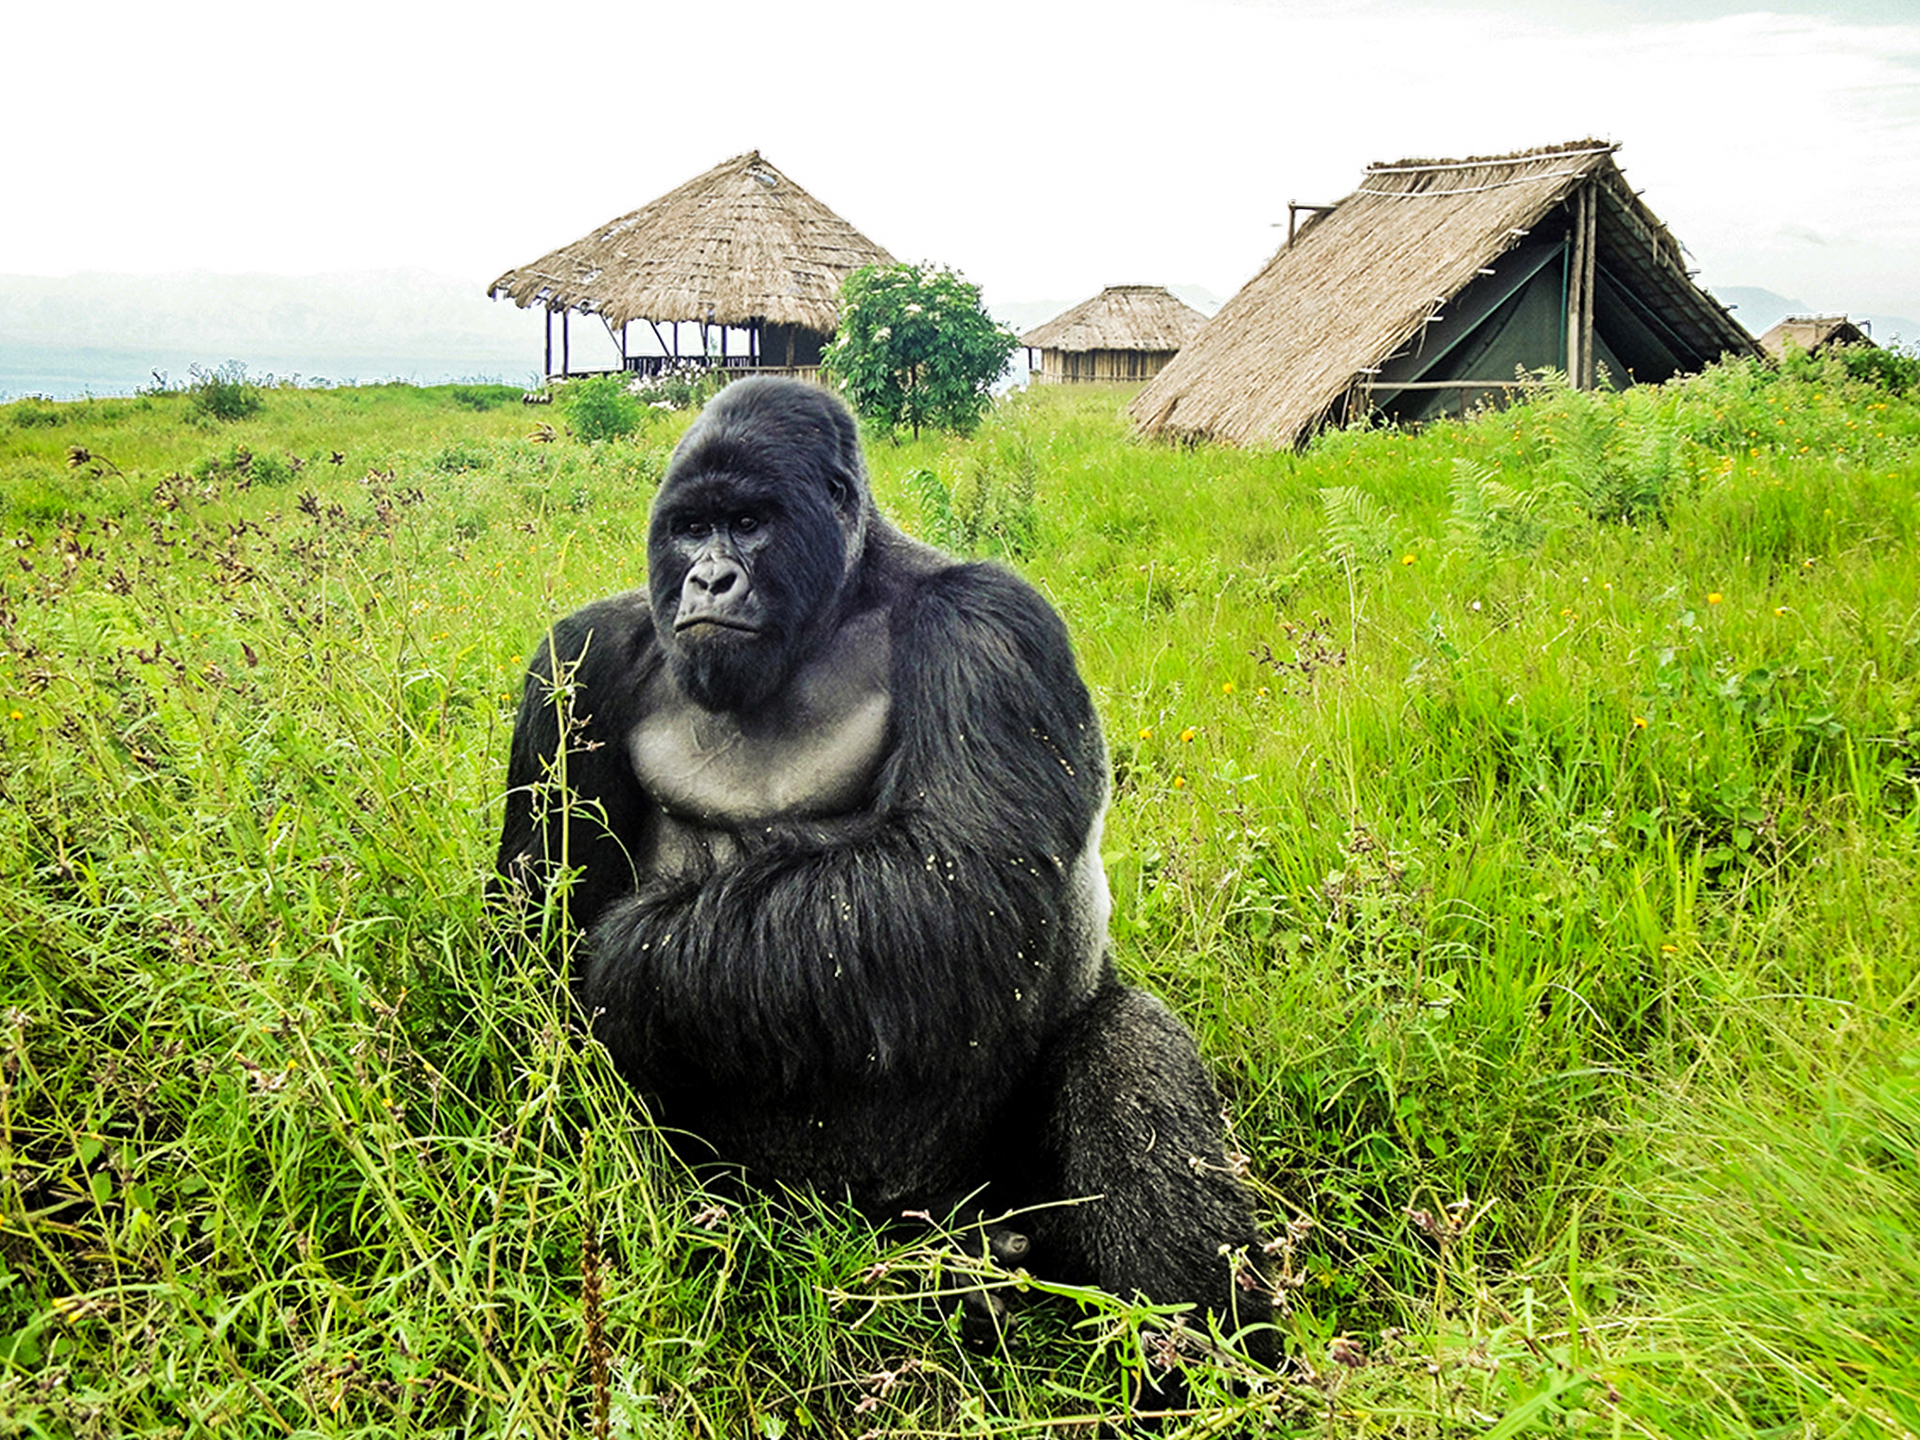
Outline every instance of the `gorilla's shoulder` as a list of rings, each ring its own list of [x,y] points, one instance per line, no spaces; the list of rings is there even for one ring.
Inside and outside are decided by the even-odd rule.
[[[923,577],[895,614],[896,671],[910,688],[929,686],[995,694],[1004,699],[1031,688],[1073,705],[1083,704],[1085,693],[1065,623],[1050,603],[1028,581],[996,563],[954,561]]]
[[[588,674],[610,668],[620,674],[645,661],[657,647],[650,604],[645,591],[635,590],[599,599],[554,622],[549,633],[539,639],[533,663],[545,673],[551,674],[555,661]]]
[[[991,562],[952,561],[922,578],[904,612],[909,626],[933,626],[954,634],[999,637],[1051,649],[1070,645],[1065,624],[1051,604],[1025,579],[1003,566]]]

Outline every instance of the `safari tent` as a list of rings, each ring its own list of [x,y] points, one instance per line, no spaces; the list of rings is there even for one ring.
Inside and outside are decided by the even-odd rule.
[[[1789,316],[1766,331],[1759,339],[1760,348],[1769,356],[1776,359],[1784,355],[1789,345],[1811,355],[1835,345],[1862,345],[1872,347],[1874,343],[1868,334],[1844,315]]]
[[[1107,287],[1101,293],[1020,336],[1021,345],[1040,352],[1039,364],[1030,368],[1034,383],[1139,382],[1155,376],[1206,322],[1206,317],[1161,286],[1120,285]]]
[[[1267,264],[1133,400],[1129,411],[1141,433],[1280,447],[1298,445],[1320,425],[1369,414],[1412,423],[1512,390],[1517,372],[1552,366],[1581,388],[1657,380],[1699,369],[1725,353],[1756,354],[1756,343],[1721,304],[1694,283],[1678,242],[1630,188],[1614,161],[1615,145],[1585,141],[1503,155],[1450,160],[1411,159],[1371,166],[1353,194],[1330,206],[1294,206],[1310,217]]]
[[[697,326],[686,354],[731,367],[805,372],[818,364],[822,348],[836,326],[839,288],[847,275],[866,265],[895,263],[892,256],[779,171],[756,150],[731,158],[649,204],[597,227],[587,236],[497,277],[488,295],[547,309],[547,374],[570,374],[569,317],[576,312],[597,317],[618,346],[623,368],[648,372],[683,357],[682,324]],[[634,355],[630,342],[634,325],[648,325],[658,349]],[[561,317],[559,365],[554,364],[554,316]],[[729,354],[728,330],[746,332]],[[716,328],[718,353],[708,354]]]

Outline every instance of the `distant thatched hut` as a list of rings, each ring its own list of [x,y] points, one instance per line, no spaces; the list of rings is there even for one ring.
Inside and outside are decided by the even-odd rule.
[[[1299,444],[1316,426],[1370,413],[1416,422],[1512,387],[1516,370],[1554,366],[1580,386],[1652,381],[1700,368],[1724,353],[1756,354],[1756,343],[1719,303],[1693,283],[1677,241],[1628,187],[1612,159],[1616,146],[1589,141],[1507,155],[1456,160],[1410,160],[1370,167],[1357,190],[1333,207],[1310,207],[1313,217],[1134,400],[1129,411],[1142,432],[1280,446]]]
[[[1206,323],[1206,317],[1159,286],[1124,285],[1107,287],[1101,293],[1021,336],[1020,343],[1030,350],[1040,350],[1040,363],[1031,370],[1035,383],[1112,382],[1141,382],[1155,376]]]
[[[1873,347],[1874,343],[1868,334],[1843,315],[1789,316],[1761,335],[1759,343],[1768,356],[1777,359],[1784,355],[1789,345],[1811,355],[1836,345]]]
[[[682,321],[702,327],[698,354],[705,358],[710,327],[720,327],[718,363],[739,367],[803,369],[818,365],[822,348],[836,326],[839,288],[847,275],[866,265],[895,263],[891,256],[753,151],[732,158],[642,208],[602,225],[582,239],[502,275],[489,286],[489,296],[547,308],[547,374],[569,373],[567,317],[576,310],[602,319],[627,369],[648,370],[680,356]],[[627,330],[634,321],[651,326],[660,354],[630,355]],[[747,331],[745,354],[726,354],[728,328]],[[562,316],[560,366],[554,366],[553,315]]]

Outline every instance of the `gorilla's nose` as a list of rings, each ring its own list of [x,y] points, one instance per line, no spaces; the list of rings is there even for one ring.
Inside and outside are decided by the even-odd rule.
[[[717,599],[727,595],[744,581],[744,573],[738,564],[730,560],[719,558],[711,558],[698,561],[688,573],[687,584],[688,588],[709,598]]]

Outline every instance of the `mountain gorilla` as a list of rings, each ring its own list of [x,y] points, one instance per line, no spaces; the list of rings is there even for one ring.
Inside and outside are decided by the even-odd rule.
[[[959,561],[906,537],[875,510],[852,417],[828,392],[798,382],[753,378],[726,387],[680,442],[653,507],[648,542],[649,589],[598,601],[559,622],[532,658],[512,744],[499,870],[534,910],[566,874],[565,908],[586,941],[573,973],[576,995],[618,1066],[666,1125],[699,1138],[760,1181],[811,1185],[881,1216],[971,1204],[1028,1212],[993,1248],[1044,1273],[1213,1311],[1227,1332],[1268,1315],[1236,1281],[1260,1251],[1248,1197],[1224,1156],[1218,1099],[1188,1033],[1159,1001],[1117,979],[1105,946],[1109,899],[1098,850],[1108,782],[1104,744],[1061,619],[1031,587],[1004,569]],[[1252,1330],[1242,1344],[1270,1355],[1270,1331]]]

